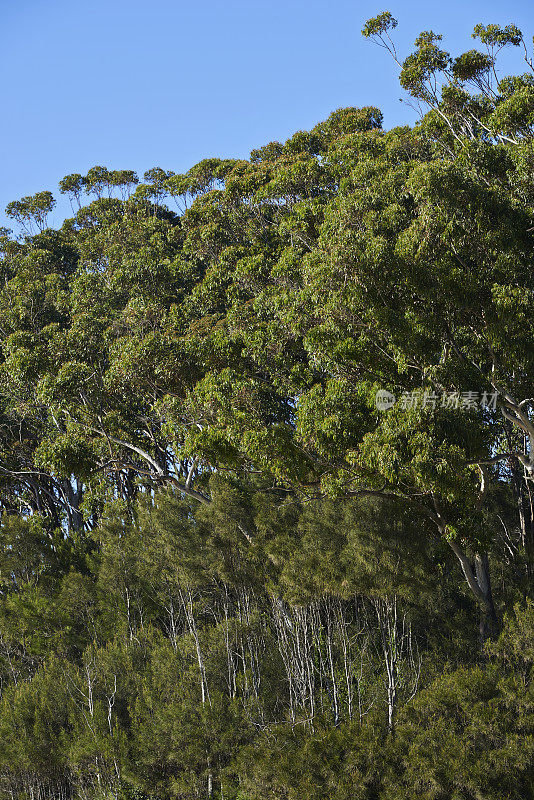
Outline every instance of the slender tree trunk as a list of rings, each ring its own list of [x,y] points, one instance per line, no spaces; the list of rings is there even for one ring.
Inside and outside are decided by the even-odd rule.
[[[528,578],[532,578],[534,574],[534,506],[531,488],[529,483],[526,479],[526,472],[523,465],[519,465],[516,459],[511,459],[512,479],[512,490],[517,503],[520,528],[521,545],[524,551],[526,566],[526,570]]]
[[[397,619],[397,602],[395,597],[392,601],[388,598],[384,600],[378,599],[373,602],[377,616],[383,655],[387,679],[386,683],[388,712],[388,729],[391,734],[394,729],[394,720],[397,702],[398,678],[398,661],[403,642],[398,640]]]
[[[488,638],[493,638],[499,633],[499,623],[494,604],[492,595],[488,553],[476,553],[473,565],[459,544],[453,540],[448,540],[449,545],[458,559],[467,582],[478,603],[480,610],[480,621],[479,628],[480,638],[482,645]]]
[[[499,624],[492,595],[488,553],[475,554],[475,572],[478,585],[482,593],[483,598],[480,604],[480,616],[479,631],[481,644],[491,638],[495,638],[499,630]]]

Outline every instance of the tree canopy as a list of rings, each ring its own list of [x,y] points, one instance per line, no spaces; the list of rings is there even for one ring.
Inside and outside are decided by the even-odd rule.
[[[384,130],[381,111],[375,107],[339,109],[312,129],[252,151],[248,160],[207,158],[182,175],[156,166],[143,175],[99,166],[62,178],[58,190],[71,201],[73,215],[57,231],[47,225],[55,200],[49,190],[11,203],[6,210],[19,229],[1,231],[0,357],[0,795],[11,798],[232,798],[239,800],[446,798],[528,798],[533,792],[534,366],[534,82],[531,50],[517,26],[477,25],[473,34],[480,48],[453,57],[432,30],[418,35],[413,53],[401,59],[393,40],[396,19],[386,12],[367,22],[362,33],[384,47],[398,64],[400,83],[421,115],[416,125]],[[501,78],[497,57],[503,48],[518,48],[529,72]]]

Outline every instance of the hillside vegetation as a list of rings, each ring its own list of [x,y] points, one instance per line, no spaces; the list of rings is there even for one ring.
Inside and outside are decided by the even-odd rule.
[[[384,130],[378,108],[341,108],[313,129],[253,151],[248,160],[205,159],[182,176],[156,167],[143,175],[96,166],[85,175],[66,175],[59,188],[72,202],[73,215],[58,231],[47,226],[55,198],[45,191],[7,206],[16,232],[2,231],[0,301],[0,800],[208,800],[527,800],[534,797],[534,269],[534,77],[529,46],[516,26],[476,26],[477,49],[452,58],[434,32],[423,32],[407,59],[399,59],[392,37],[396,22],[387,12],[368,22],[363,33],[386,48],[399,64],[401,84],[422,114],[417,125]],[[502,48],[517,48],[525,74],[499,77],[495,59]]]

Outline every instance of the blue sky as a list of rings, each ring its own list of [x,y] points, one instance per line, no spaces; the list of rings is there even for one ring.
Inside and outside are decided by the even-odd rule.
[[[530,40],[534,31],[534,8],[530,1],[454,0],[437,4],[423,2],[280,0],[196,0],[127,0],[26,0],[20,3],[0,0],[3,23],[0,38],[3,81],[0,138],[3,166],[0,193],[0,224],[6,224],[2,212],[8,202],[46,188],[57,194],[57,181],[69,172],[85,173],[94,164],[137,170],[139,174],[156,165],[181,173],[205,156],[244,157],[252,149],[275,139],[284,140],[298,129],[308,129],[340,106],[381,106],[388,127],[414,118],[401,102],[395,67],[387,55],[359,35],[365,20],[388,8],[400,22],[395,35],[401,52],[407,54],[418,31],[430,28],[445,35],[445,46],[454,53],[474,46],[469,34],[477,22],[517,23]],[[68,208],[59,203],[52,221],[58,224]]]

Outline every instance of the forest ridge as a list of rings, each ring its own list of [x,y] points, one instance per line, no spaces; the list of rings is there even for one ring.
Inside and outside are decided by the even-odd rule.
[[[252,151],[249,159],[206,159],[182,175],[157,167],[143,175],[98,166],[59,182],[74,214],[57,230],[47,224],[55,199],[48,190],[10,203],[6,211],[18,229],[1,231],[0,340],[0,800],[414,800],[527,800],[534,797],[534,269],[534,73],[532,48],[517,26],[476,25],[476,48],[453,58],[433,31],[422,32],[405,59],[395,49],[396,20],[387,11],[366,23],[363,32],[396,61],[401,85],[421,117],[416,125],[384,130],[379,108],[340,108],[312,129]],[[503,48],[516,49],[523,73],[501,77],[497,59]]]

